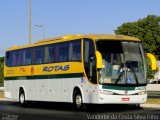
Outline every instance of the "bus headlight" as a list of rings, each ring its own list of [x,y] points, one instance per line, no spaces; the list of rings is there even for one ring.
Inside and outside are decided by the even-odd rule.
[[[99,93],[107,95],[112,95],[115,94],[111,91],[104,90],[100,90]]]
[[[146,94],[146,92],[144,91],[140,92],[137,94],[142,95]]]

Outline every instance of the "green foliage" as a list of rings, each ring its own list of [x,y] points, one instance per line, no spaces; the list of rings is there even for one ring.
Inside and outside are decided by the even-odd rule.
[[[117,28],[117,30],[115,30],[115,33],[119,35],[124,35],[133,36],[138,38],[142,40],[143,45],[145,52],[154,53],[152,54],[160,55],[160,17],[158,16],[153,15],[149,15],[145,18],[137,20],[139,21],[133,22],[123,23],[122,25]]]
[[[4,75],[3,76],[4,63],[4,57],[0,57],[0,83],[3,83],[3,79]]]

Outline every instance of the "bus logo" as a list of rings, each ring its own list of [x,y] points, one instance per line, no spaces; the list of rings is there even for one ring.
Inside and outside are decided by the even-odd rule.
[[[59,65],[61,66],[48,66],[50,67],[46,66],[43,68],[43,72],[47,72],[56,71],[62,70],[60,71],[65,71],[69,70],[70,66],[68,65],[64,65],[66,66]]]

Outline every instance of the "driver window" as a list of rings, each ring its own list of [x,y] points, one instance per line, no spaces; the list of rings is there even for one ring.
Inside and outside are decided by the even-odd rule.
[[[87,76],[90,81],[91,82],[96,84],[97,83],[96,66],[95,59],[93,60],[92,65],[93,66],[90,65],[91,59],[90,61],[91,57],[92,57],[96,58],[94,57],[95,55],[95,50],[93,41],[89,39],[85,39],[84,44],[84,63],[85,71]],[[91,68],[92,66],[92,70],[91,72]]]

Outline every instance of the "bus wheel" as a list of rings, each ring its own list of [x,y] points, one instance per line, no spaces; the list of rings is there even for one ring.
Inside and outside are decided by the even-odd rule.
[[[142,109],[140,105],[141,104],[136,104],[135,107],[137,109]]]
[[[26,104],[25,96],[24,91],[20,91],[19,98],[19,103],[22,105],[20,106],[25,106]]]
[[[79,110],[83,109],[84,107],[85,109],[83,102],[82,96],[80,92],[79,91],[75,91],[74,96],[74,102],[73,100],[74,104],[74,107]]]

